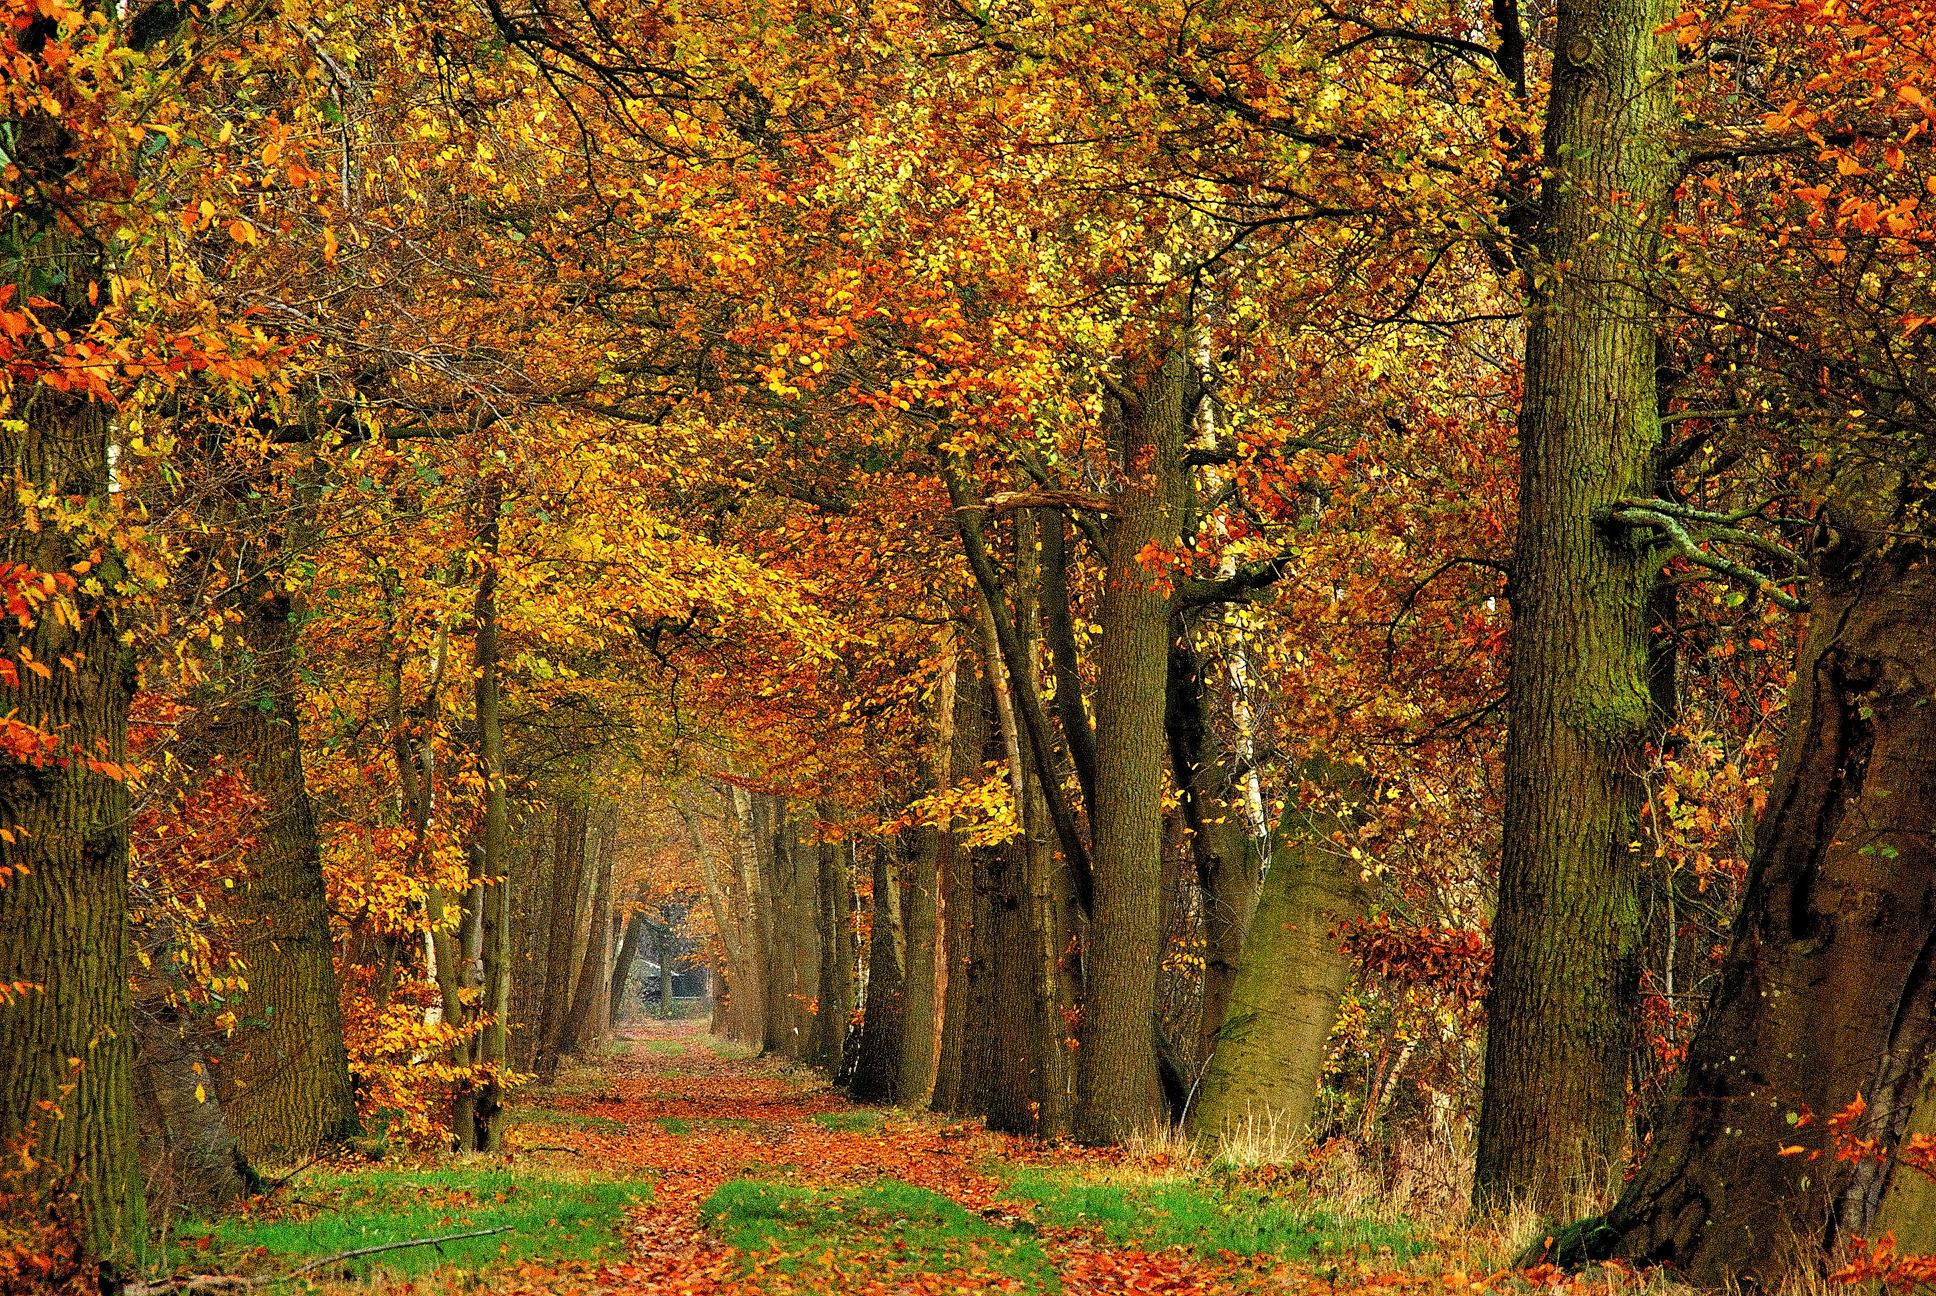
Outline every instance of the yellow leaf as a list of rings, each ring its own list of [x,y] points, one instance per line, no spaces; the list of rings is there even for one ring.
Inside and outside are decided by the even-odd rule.
[[[252,224],[244,220],[237,219],[229,224],[227,231],[234,241],[245,244],[253,243],[256,238],[256,232]]]
[[[206,1101],[206,1095],[204,1085],[198,1084],[195,1090],[195,1097],[197,1102],[201,1103]]]

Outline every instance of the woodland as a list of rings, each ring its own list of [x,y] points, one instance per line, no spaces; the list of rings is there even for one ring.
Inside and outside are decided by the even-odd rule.
[[[758,0],[8,0],[0,36],[0,458],[0,1260],[11,1280],[119,1285],[167,1221],[249,1197],[318,1157],[505,1152],[507,1113],[597,1051],[651,963],[665,1011],[675,964],[712,987],[712,1035],[828,1076],[854,1097],[1079,1152],[1166,1138],[1238,1164],[1331,1149],[1390,1185],[1430,1164],[1473,1217],[1520,1208],[1547,1222],[1527,1263],[1665,1266],[1692,1285],[1936,1281],[1936,519],[1936,6],[1914,0]]]

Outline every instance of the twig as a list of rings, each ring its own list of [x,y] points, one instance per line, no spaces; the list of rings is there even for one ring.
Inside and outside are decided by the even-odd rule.
[[[292,1278],[303,1273],[340,1261],[386,1251],[494,1235],[512,1230],[513,1226],[508,1224],[494,1228],[446,1235],[429,1238],[413,1239],[382,1244],[346,1251],[311,1261],[291,1271],[282,1277]]]
[[[543,1152],[547,1151],[558,1152],[565,1152],[577,1155],[582,1155],[581,1148],[567,1145],[535,1145],[519,1150],[530,1152]]]
[[[247,1291],[257,1286],[287,1281],[312,1270],[341,1261],[386,1251],[493,1235],[509,1231],[515,1226],[506,1224],[495,1228],[387,1243],[345,1251],[310,1261],[286,1273],[254,1277],[239,1275],[191,1275],[166,1279],[153,1283],[134,1284],[121,1288],[123,1296],[158,1296],[162,1293],[178,1293],[184,1296],[229,1291]]]

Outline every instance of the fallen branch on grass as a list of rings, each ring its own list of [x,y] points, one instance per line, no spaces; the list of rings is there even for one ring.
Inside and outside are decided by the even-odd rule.
[[[154,1283],[131,1284],[122,1288],[123,1296],[160,1296],[161,1292],[184,1296],[243,1291],[259,1285],[289,1280],[314,1270],[342,1261],[388,1251],[488,1236],[510,1231],[512,1224],[493,1228],[392,1242],[344,1251],[310,1261],[284,1274],[255,1277],[232,1275],[192,1275],[167,1279]]]

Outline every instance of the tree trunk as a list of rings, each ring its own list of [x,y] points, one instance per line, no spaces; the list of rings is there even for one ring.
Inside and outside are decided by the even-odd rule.
[[[553,875],[549,909],[549,938],[546,945],[545,987],[535,1031],[534,1069],[543,1084],[554,1080],[560,1060],[571,987],[572,960],[584,870],[589,807],[583,800],[561,798],[555,803],[552,860]]]
[[[662,1020],[675,1017],[674,992],[672,965],[673,952],[670,927],[664,924],[656,924],[653,929],[655,941],[655,952],[658,961],[659,1011],[658,1015]]]
[[[939,995],[941,1025],[934,1084],[929,1105],[936,1112],[953,1113],[967,1110],[971,1101],[972,1068],[968,1065],[967,1042],[970,1003],[976,986],[974,950],[976,895],[973,851],[958,842],[950,831],[941,833],[937,888],[945,958]],[[954,717],[953,778],[966,779],[979,770],[988,732],[988,684],[978,673],[968,672],[957,675]]]
[[[588,852],[587,861],[592,881],[590,903],[582,952],[578,957],[578,974],[562,1033],[561,1053],[579,1055],[590,1049],[600,1037],[604,1014],[599,1011],[600,996],[608,984],[609,970],[606,964],[611,949],[612,891],[616,849],[616,812],[610,809],[602,815],[595,854]]]
[[[1638,762],[1649,721],[1646,604],[1657,568],[1645,545],[1603,521],[1611,502],[1651,489],[1658,436],[1654,322],[1645,289],[1657,221],[1673,177],[1668,138],[1674,117],[1674,40],[1660,31],[1675,15],[1670,0],[1566,0],[1559,9],[1554,78],[1544,143],[1545,185],[1529,301],[1525,390],[1519,421],[1521,456],[1519,526],[1513,557],[1513,622],[1502,861],[1475,1193],[1480,1202],[1523,1202],[1550,1211],[1615,1183],[1625,1134],[1628,1056],[1637,1039],[1639,929],[1633,844],[1643,795]]]
[[[894,1102],[901,1093],[899,1078],[906,1013],[906,999],[900,958],[904,942],[893,901],[894,871],[886,839],[876,839],[873,849],[872,877],[873,907],[867,951],[868,966],[859,1052],[847,1085],[855,1100],[865,1102]]]
[[[648,923],[644,909],[634,909],[628,919],[614,962],[608,994],[609,1014],[606,1024],[609,1028],[616,1028],[622,1016],[626,990]]]
[[[1936,837],[1936,637],[1936,563],[1914,517],[1879,509],[1824,511],[1845,537],[1815,560],[1807,638],[1797,661],[1784,745],[1759,831],[1743,904],[1717,984],[1647,1156],[1606,1221],[1582,1231],[1587,1251],[1675,1265],[1685,1279],[1706,1287],[1738,1282],[1768,1289],[1823,1249],[1902,1224],[1919,1243],[1930,1239],[1929,1219],[1914,1212],[1928,1188],[1892,1163],[1838,1161],[1825,1121],[1862,1095],[1868,1110],[1852,1132],[1895,1148],[1913,1122],[1929,1125],[1928,1100],[1917,1110],[1936,1036]],[[1803,1146],[1810,1154],[1781,1155],[1783,1146]]]
[[[813,896],[819,951],[815,1017],[810,1062],[832,1073],[839,1069],[845,1048],[852,987],[851,948],[847,939],[848,913],[846,869],[841,865],[839,844],[825,840],[816,842]],[[816,807],[818,820],[823,824],[834,814],[831,806],[824,803]]]
[[[1234,988],[1253,909],[1258,902],[1259,853],[1248,828],[1247,815],[1237,803],[1237,782],[1228,759],[1217,748],[1208,692],[1202,677],[1202,660],[1184,626],[1170,648],[1166,723],[1173,781],[1179,790],[1201,897],[1205,948],[1201,998],[1191,1064],[1198,1068],[1212,1057]]]
[[[1098,760],[1094,834],[1094,900],[1078,1066],[1075,1137],[1090,1144],[1116,1143],[1166,1122],[1151,1029],[1163,935],[1161,843],[1164,743],[1163,721],[1170,625],[1169,597],[1140,559],[1147,546],[1166,550],[1176,543],[1188,471],[1183,461],[1188,364],[1180,348],[1163,357],[1121,419],[1124,470],[1100,615],[1096,740]]]
[[[44,604],[37,617],[0,615],[0,659],[17,668],[17,682],[0,683],[0,826],[0,985],[35,987],[0,994],[0,1141],[30,1138],[40,1182],[65,1179],[75,1184],[94,1256],[123,1257],[139,1244],[145,1218],[138,1166],[128,974],[128,796],[118,768],[125,759],[128,707],[136,683],[132,659],[119,643],[114,606],[84,589],[67,595],[75,616]],[[126,576],[115,554],[102,554],[22,503],[52,495],[68,507],[108,507],[107,424],[104,408],[43,385],[15,388],[10,418],[0,420],[0,463],[6,463],[9,483],[0,493],[0,563],[24,566],[37,588],[88,560],[95,565],[87,578],[111,589]],[[96,281],[93,265],[50,232],[44,292],[66,295],[68,311],[43,307],[45,326],[84,331],[85,291]],[[26,171],[36,146],[30,137],[11,146]],[[37,117],[21,128],[59,132]]]
[[[945,853],[952,855],[953,837],[948,825],[912,827],[902,838],[913,842],[906,868],[904,893],[906,968],[896,1100],[914,1108],[925,1108],[934,1095],[942,1033],[942,987],[945,983],[949,956],[941,904]],[[933,793],[950,791],[958,768],[955,755],[960,635],[951,624],[943,629],[943,656],[933,704],[933,730],[927,756],[925,782]]]
[[[1353,970],[1332,931],[1341,921],[1363,916],[1369,898],[1357,864],[1331,836],[1347,827],[1350,819],[1330,800],[1348,781],[1329,777],[1320,782],[1316,801],[1286,806],[1237,968],[1218,1039],[1190,1116],[1193,1135],[1202,1143],[1287,1148],[1305,1137],[1340,1001]]]
[[[189,1034],[195,1027],[185,1014],[157,1003],[137,1005],[135,1016],[135,1089],[140,1110],[141,1160],[149,1213],[164,1230],[169,1220],[187,1212],[214,1211],[251,1191],[254,1177],[229,1127],[204,1053]]]
[[[481,892],[481,969],[485,1025],[478,1039],[477,1060],[488,1070],[475,1101],[476,1147],[489,1153],[503,1150],[503,1087],[499,1077],[508,1066],[511,946],[509,829],[499,674],[501,636],[497,603],[501,491],[494,480],[485,492],[485,519],[478,538],[485,558],[474,603],[474,669],[479,761],[484,780],[484,819],[478,868],[487,885]]]
[[[297,1158],[351,1136],[359,1127],[348,1062],[314,817],[304,777],[295,656],[297,649],[289,598],[266,578],[241,610],[253,677],[243,696],[223,704],[210,728],[209,743],[245,776],[266,805],[244,864],[248,879],[237,889],[235,910],[249,990],[236,1011],[240,1022],[228,1050],[225,1083],[229,1124],[250,1159],[260,1164]]]

